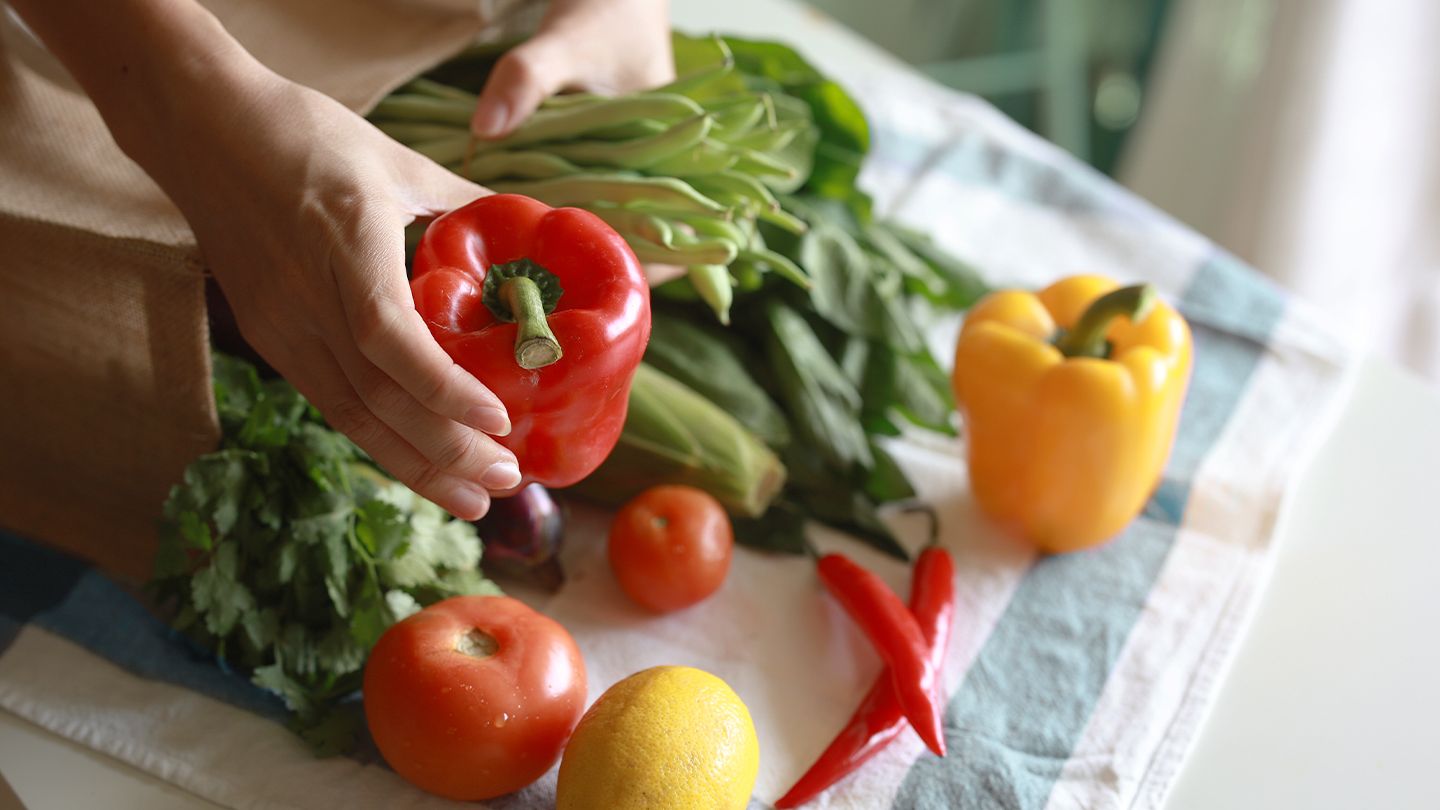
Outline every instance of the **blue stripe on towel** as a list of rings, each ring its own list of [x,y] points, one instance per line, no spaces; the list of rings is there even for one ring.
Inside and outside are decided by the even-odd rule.
[[[28,542],[0,530],[0,654],[10,645],[20,630],[34,616],[62,602],[86,570],[85,564],[69,556]]]
[[[138,676],[183,687],[259,715],[282,721],[287,717],[282,701],[275,695],[252,684],[246,676],[217,666],[214,657],[192,646],[162,621],[144,608],[136,599],[98,571],[86,570],[63,602],[31,619],[35,625],[64,637]]]
[[[245,676],[217,667],[214,658],[188,644],[127,591],[77,558],[0,531],[0,654],[5,650],[26,624],[32,624],[60,636],[141,677],[176,684],[263,716],[283,720],[286,716],[281,700],[251,683]]]
[[[1196,344],[1194,372],[1177,439],[1164,482],[1144,514],[1114,541],[1095,550],[1037,560],[1019,587],[946,710],[948,756],[942,760],[927,753],[911,768],[897,796],[897,808],[1002,808],[1017,810],[1043,807],[1099,699],[1117,657],[1137,619],[1176,536],[1195,472],[1231,417],[1263,355],[1265,340],[1284,313],[1284,301],[1274,290],[1229,256],[1218,256],[1200,268],[1183,297],[1182,309],[1209,307],[1217,299],[1245,314],[1242,333],[1218,330],[1204,320],[1194,325]]]

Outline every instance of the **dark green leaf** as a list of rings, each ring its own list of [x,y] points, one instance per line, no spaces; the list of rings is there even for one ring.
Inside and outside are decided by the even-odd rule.
[[[411,518],[426,526],[429,552],[443,563],[465,567],[445,580],[428,566],[416,587],[479,590],[490,586],[475,567],[480,551],[471,526],[452,519],[375,470],[349,440],[325,427],[318,413],[283,380],[261,380],[249,365],[217,354],[215,389],[222,418],[223,448],[193,461],[164,504],[154,594],[178,600],[176,626],[237,668],[250,671],[256,682],[280,695],[307,722],[322,717],[338,696],[355,689],[366,652],[394,618],[378,586],[373,551],[380,556],[404,554]],[[414,496],[413,513],[375,498],[382,489]]]
[[[794,554],[806,554],[806,542],[805,527],[807,520],[804,510],[794,503],[782,500],[777,502],[759,519],[737,519],[733,521],[734,535],[737,542],[758,549]]]
[[[394,505],[377,499],[373,499],[362,503],[357,511],[356,535],[368,553],[376,560],[390,559],[403,553],[409,533],[409,523],[405,515]]]
[[[766,238],[773,249],[791,258],[806,271],[812,285],[807,301],[827,321],[847,332],[881,341],[894,350],[908,355],[926,350],[923,335],[905,303],[903,277],[894,266],[865,251],[851,232],[859,229],[852,217],[840,207],[820,201],[788,198],[784,204],[794,209],[810,226],[809,231],[797,238],[773,231],[766,231]]]
[[[858,468],[868,468],[871,462],[868,440],[859,422],[861,401],[859,393],[833,360],[802,315],[774,299],[766,302],[764,313],[766,321],[766,348],[782,401],[792,417],[793,428],[809,446],[819,451],[831,466],[847,474]]]
[[[878,223],[875,227],[878,231],[894,239],[914,256],[925,263],[941,284],[941,292],[937,295],[933,291],[921,290],[933,303],[957,310],[967,308],[988,291],[987,286],[973,267],[946,252],[933,242],[928,236],[892,223]]]
[[[349,631],[353,640],[363,648],[370,649],[393,621],[388,611],[384,600],[373,583],[366,583],[356,601],[356,607],[349,623]]]
[[[838,488],[827,491],[803,491],[799,493],[800,499],[815,520],[855,535],[880,551],[901,560],[909,560],[908,554],[879,516],[874,503],[863,492],[843,490]]]
[[[914,424],[930,430],[950,435],[955,433],[952,420],[955,407],[948,379],[929,355],[906,356],[881,349],[866,353],[861,389],[867,424],[889,423],[891,414],[898,414]]]
[[[237,546],[230,542],[222,542],[216,546],[210,565],[199,570],[191,579],[191,598],[197,610],[205,616],[207,630],[220,638],[228,635],[236,625],[241,616],[255,607],[253,597],[247,587],[238,580]]]
[[[334,704],[295,716],[290,723],[291,730],[300,736],[310,747],[315,756],[324,758],[344,754],[354,750],[364,733],[365,721],[362,704],[356,700]]]
[[[695,323],[684,317],[657,308],[652,311],[652,334],[645,358],[648,363],[698,392],[722,408],[771,446],[780,447],[789,442],[789,428],[782,412],[750,374],[749,368],[754,365],[745,348],[729,330]]]
[[[209,552],[214,542],[208,524],[203,521],[197,513],[186,511],[179,516],[179,531],[189,547]]]
[[[865,493],[876,502],[882,503],[913,498],[917,494],[908,478],[888,451],[880,444],[872,441],[871,450],[874,462],[865,482]]]

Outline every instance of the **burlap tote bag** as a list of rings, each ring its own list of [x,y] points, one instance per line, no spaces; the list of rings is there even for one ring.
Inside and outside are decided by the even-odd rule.
[[[191,230],[155,184],[116,147],[96,110],[55,60],[24,29],[8,8],[0,4],[0,525],[21,535],[69,549],[124,577],[142,581],[150,570],[161,503],[189,460],[213,447],[218,436],[210,390],[204,270]],[[361,113],[403,81],[477,40],[509,37],[533,24],[536,9],[522,0],[210,0],[206,4],[250,51],[279,73],[320,90]]]

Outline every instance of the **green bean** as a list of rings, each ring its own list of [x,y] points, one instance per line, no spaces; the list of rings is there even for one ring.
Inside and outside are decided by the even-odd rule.
[[[669,126],[663,122],[650,119],[642,119],[608,127],[600,128],[586,134],[593,139],[624,140],[651,136],[665,131]]]
[[[646,172],[658,176],[689,177],[716,173],[733,167],[739,159],[739,155],[733,152],[724,143],[706,137],[692,148],[676,153],[646,167]]]
[[[748,246],[752,240],[742,227],[729,220],[709,215],[661,209],[641,209],[670,222],[672,226],[679,225],[685,226],[699,235],[726,240],[740,247]]]
[[[809,125],[798,122],[788,122],[773,128],[756,128],[730,141],[732,148],[747,149],[768,153],[784,149]]]
[[[478,182],[487,183],[501,178],[532,179],[546,179],[582,173],[582,168],[562,158],[544,151],[495,151],[481,153],[472,157],[468,169],[462,164],[452,166],[456,173]]]
[[[803,234],[808,230],[808,225],[805,221],[778,207],[773,209],[763,209],[756,213],[758,218],[797,236]]]
[[[639,119],[655,119],[665,122],[674,122],[700,115],[704,112],[697,103],[683,96],[669,94],[647,93],[538,110],[512,134],[503,139],[487,142],[490,146],[498,148],[551,141],[568,140],[598,130]]]
[[[473,106],[478,102],[478,96],[462,89],[421,77],[413,78],[400,91],[434,98],[458,100],[467,102]]]
[[[724,59],[716,64],[695,70],[683,76],[678,77],[670,83],[656,89],[655,91],[681,94],[689,96],[694,94],[713,82],[733,74],[734,70],[734,59],[727,53]]]
[[[408,94],[393,94],[381,100],[370,113],[371,119],[380,120],[423,122],[454,125],[468,129],[475,105],[454,99]]]
[[[693,177],[690,181],[696,190],[720,202],[740,207],[757,215],[760,211],[778,209],[779,205],[775,197],[766,187],[753,177],[734,171],[726,171],[708,175]]]
[[[723,238],[699,239],[677,230],[669,223],[657,216],[640,211],[604,205],[586,206],[625,237],[641,260],[683,265],[696,264],[729,264],[738,254],[738,244]]]
[[[728,270],[724,266],[712,264],[699,264],[688,267],[687,276],[696,291],[715,313],[722,324],[728,325],[730,321],[729,311],[733,300],[733,286]]]
[[[799,173],[798,169],[764,153],[749,149],[737,149],[738,159],[733,168],[735,172],[746,174],[758,178],[770,177],[791,180],[795,179]]]
[[[769,107],[765,100],[768,96],[744,96],[740,98],[705,104],[706,109],[715,117],[717,138],[727,140],[747,133],[764,119]]]
[[[557,109],[574,107],[579,105],[603,101],[606,97],[591,93],[575,92],[577,93],[563,93],[548,97],[540,105],[540,109]]]
[[[725,265],[734,260],[738,252],[733,244],[716,240],[711,240],[686,244],[678,242],[671,246],[660,244],[621,232],[641,262],[678,265],[707,264]]]
[[[626,234],[633,234],[655,243],[668,244],[672,237],[669,225],[658,216],[638,210],[623,208],[607,203],[592,203],[579,206],[594,213],[617,231]]]
[[[580,164],[596,164],[621,168],[639,169],[648,167],[666,158],[689,149],[699,143],[708,132],[712,124],[710,117],[702,114],[675,125],[656,135],[624,141],[584,140],[545,145],[546,151]]]
[[[787,257],[767,248],[741,250],[738,255],[739,260],[768,266],[772,271],[804,289],[809,289],[812,283],[808,274]]]
[[[395,121],[384,120],[374,122],[375,126],[390,137],[407,145],[413,145],[421,142],[442,140],[459,136],[463,137],[468,136],[468,128],[447,124],[406,121]]]
[[[495,183],[491,184],[492,190],[523,194],[534,197],[554,206],[581,205],[603,202],[622,204],[642,200],[690,211],[725,211],[726,207],[704,195],[683,181],[673,178],[654,178],[618,173],[584,173],[537,181]]]
[[[410,148],[437,163],[444,165],[456,163],[462,160],[469,149],[469,144],[473,137],[466,134],[453,135],[444,138],[414,142],[407,144]]]
[[[761,288],[764,282],[763,274],[757,263],[743,259],[738,259],[729,265],[729,269],[734,281],[734,287],[741,292],[752,292]]]

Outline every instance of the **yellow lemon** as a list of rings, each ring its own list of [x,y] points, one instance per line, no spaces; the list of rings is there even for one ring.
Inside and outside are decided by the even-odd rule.
[[[579,722],[565,750],[558,776],[557,810],[629,810],[648,807],[658,810],[743,810],[748,803],[758,772],[759,744],[747,707],[722,679],[701,670],[678,666],[661,666],[641,671],[613,685],[592,705]]]

